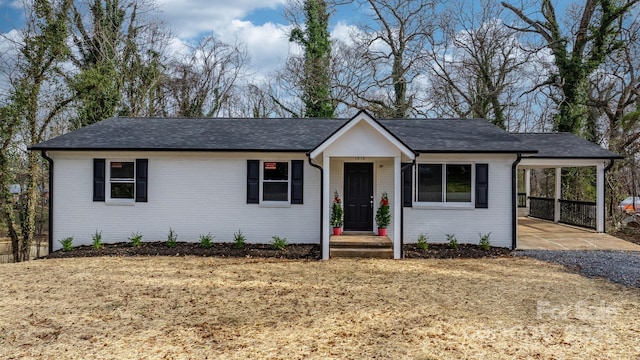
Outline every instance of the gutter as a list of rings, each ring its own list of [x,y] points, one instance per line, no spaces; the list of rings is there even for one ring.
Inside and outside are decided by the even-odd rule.
[[[316,168],[320,170],[320,200],[320,239],[321,259],[322,257],[323,246],[324,240],[323,232],[324,226],[324,220],[323,216],[324,204],[323,200],[324,196],[324,187],[323,174],[324,170],[320,165],[313,163],[309,153],[307,153],[308,162],[311,166]]]
[[[608,159],[610,160],[609,164],[604,168],[604,172],[603,176],[605,184],[603,184],[603,192],[604,190],[603,196],[604,200],[602,205],[603,209],[603,212],[605,219],[603,226],[603,232],[606,233],[606,175],[609,170],[613,167],[615,159],[613,158]]]
[[[400,228],[400,258],[403,259],[404,257],[403,244],[404,246],[404,187],[404,170],[409,167],[414,167],[416,163],[416,158],[414,158],[412,163],[401,166],[401,206],[400,219],[401,223]],[[420,155],[416,154],[416,157]]]
[[[42,150],[41,155],[44,159],[48,161],[49,165],[49,177],[48,181],[49,185],[49,208],[48,219],[49,223],[48,230],[48,252],[51,253],[53,248],[53,205],[54,197],[53,192],[54,176],[53,178],[54,163],[53,159],[46,154],[46,150]]]
[[[515,250],[517,246],[517,185],[517,165],[521,162],[522,158],[522,153],[517,153],[517,159],[513,162],[512,167],[512,250]]]

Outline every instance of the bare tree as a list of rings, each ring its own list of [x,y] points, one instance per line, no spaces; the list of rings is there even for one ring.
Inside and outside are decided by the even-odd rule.
[[[244,76],[248,57],[247,53],[241,46],[225,44],[213,36],[209,36],[202,39],[199,44],[182,57],[176,57],[168,63],[163,84],[163,91],[167,101],[165,112],[171,115],[186,117],[214,117],[220,115],[225,103],[229,102],[234,88],[238,80]]]
[[[3,118],[0,164],[3,175],[0,180],[0,184],[3,201],[2,214],[8,223],[15,262],[29,260],[31,247],[34,239],[36,223],[36,206],[40,195],[38,188],[41,177],[41,167],[39,154],[29,151],[24,155],[26,175],[26,189],[21,196],[19,223],[13,213],[14,201],[8,197],[7,186],[10,151],[24,150],[25,145],[39,143],[46,138],[50,126],[62,113],[68,104],[74,100],[74,96],[68,93],[62,85],[61,77],[64,61],[68,59],[69,51],[67,44],[68,35],[67,28],[71,0],[51,1],[37,0],[24,3],[26,22],[20,38],[15,44],[19,52],[11,84],[9,103],[0,111]]]
[[[588,104],[592,110],[591,115],[600,122],[595,125],[602,133],[602,140],[613,150],[626,155],[632,156],[640,151],[640,37],[640,20],[636,18],[622,27],[619,37],[619,41],[627,45],[608,56],[606,61],[600,69],[589,80],[589,97]]]
[[[502,8],[495,0],[483,0],[479,3],[464,1],[451,6],[439,19],[439,33],[431,37],[431,46],[428,51],[430,58],[430,67],[428,92],[434,101],[434,111],[438,116],[471,117],[484,118],[503,128],[507,128],[525,97],[527,82],[527,66],[533,53],[523,50],[516,31],[506,26],[502,21]]]
[[[622,214],[615,211],[618,201],[630,195],[637,196],[638,192],[638,171],[637,156],[640,150],[640,72],[640,20],[636,13],[636,17],[629,19],[620,25],[621,29],[618,40],[626,45],[614,53],[609,54],[606,61],[596,73],[590,78],[589,85],[588,100],[590,120],[595,132],[599,135],[601,142],[612,150],[625,156],[624,160],[617,162],[613,169],[607,173],[608,198],[610,214],[615,217]]]
[[[79,127],[93,123],[117,114],[134,116],[155,115],[159,81],[162,69],[163,53],[168,41],[168,34],[157,21],[151,20],[145,16],[154,11],[154,4],[146,0],[85,0],[74,3],[71,27],[74,47],[71,59],[78,71],[69,76],[68,83],[79,98],[77,105],[77,114],[74,118],[74,126]]]
[[[425,48],[433,30],[436,7],[436,0],[368,0],[361,2],[361,6],[372,12],[373,16],[371,20],[360,27],[360,31],[354,32],[350,60],[357,63],[358,67],[342,68],[348,72],[339,75],[342,81],[336,85],[349,95],[341,100],[349,107],[366,107],[377,116],[401,118],[406,117],[416,109],[424,105],[419,99],[420,77],[427,62]]]
[[[542,87],[551,86],[556,92],[552,95],[559,109],[554,122],[554,130],[578,133],[582,131],[588,115],[586,104],[588,79],[604,62],[609,54],[625,46],[617,38],[621,30],[621,21],[640,0],[613,1],[609,0],[587,0],[582,4],[569,6],[566,14],[558,16],[552,0],[541,0],[540,11],[528,16],[525,10],[503,1],[502,5],[523,21],[524,26],[516,29],[524,33],[536,35],[551,52],[555,67],[545,81],[538,86]],[[562,19],[572,21],[568,26],[562,26]]]

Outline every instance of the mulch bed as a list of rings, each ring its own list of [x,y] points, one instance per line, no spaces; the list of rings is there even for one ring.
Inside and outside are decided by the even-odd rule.
[[[424,250],[420,249],[416,244],[406,244],[404,247],[404,258],[424,258],[441,259],[464,258],[470,258],[499,257],[508,256],[511,254],[511,250],[507,248],[493,247],[487,250],[484,250],[477,245],[469,244],[460,244],[457,249],[453,249],[448,246],[448,244],[429,244],[428,249]]]
[[[321,249],[319,245],[313,244],[288,244],[284,250],[273,249],[270,244],[246,244],[244,248],[236,248],[233,243],[214,243],[211,248],[205,248],[196,243],[180,242],[173,248],[168,247],[166,242],[145,242],[134,248],[130,243],[123,242],[112,244],[106,244],[100,249],[95,249],[90,246],[78,246],[69,251],[58,250],[42,258],[63,258],[109,256],[188,256],[234,258],[270,258],[293,259],[321,259]],[[488,250],[483,250],[477,245],[462,244],[456,249],[451,249],[445,244],[429,244],[428,250],[422,250],[414,244],[406,244],[404,248],[404,258],[427,258],[436,259],[497,257],[510,255],[511,250],[506,248],[492,248]]]
[[[95,249],[90,246],[78,246],[69,251],[58,250],[43,258],[91,257],[102,256],[189,256],[235,258],[251,257],[264,258],[303,259],[319,259],[322,251],[318,245],[310,244],[290,244],[283,250],[274,249],[268,244],[248,244],[242,248],[236,248],[233,243],[214,243],[211,248],[203,248],[199,243],[179,242],[172,248],[168,247],[166,242],[143,242],[139,247],[133,247],[130,243],[123,242],[111,244],[106,244],[100,249]]]

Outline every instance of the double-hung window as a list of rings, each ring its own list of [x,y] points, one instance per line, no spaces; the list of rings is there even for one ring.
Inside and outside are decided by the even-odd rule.
[[[246,202],[249,204],[271,204],[275,206],[280,206],[292,204],[303,204],[304,192],[304,160],[278,161],[247,160],[247,193]]]
[[[285,202],[289,201],[289,162],[263,162],[262,201],[276,201]]]
[[[109,161],[109,179],[110,199],[128,199],[133,200],[135,197],[135,162],[131,161]]]
[[[473,177],[471,164],[418,164],[417,169],[417,178],[416,197],[418,202],[433,203],[472,203],[472,187]]]
[[[117,203],[148,202],[148,159],[122,160],[101,159],[97,158],[93,160],[93,202],[101,202],[110,201]]]

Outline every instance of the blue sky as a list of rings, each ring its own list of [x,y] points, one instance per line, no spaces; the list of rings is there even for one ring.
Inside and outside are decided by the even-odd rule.
[[[297,45],[289,43],[287,35],[287,22],[283,15],[283,7],[287,0],[156,0],[160,11],[158,15],[173,32],[172,51],[179,51],[188,44],[192,44],[204,35],[213,33],[224,42],[244,44],[252,60],[252,69],[266,77],[269,72],[278,68],[289,55],[300,51]],[[338,39],[347,40],[350,29],[365,20],[365,14],[355,5],[338,7],[337,12],[332,15],[331,26],[332,36]],[[23,25],[23,18],[21,8],[22,0],[0,0],[0,34],[5,34]],[[570,0],[560,0],[556,3],[570,3]]]

